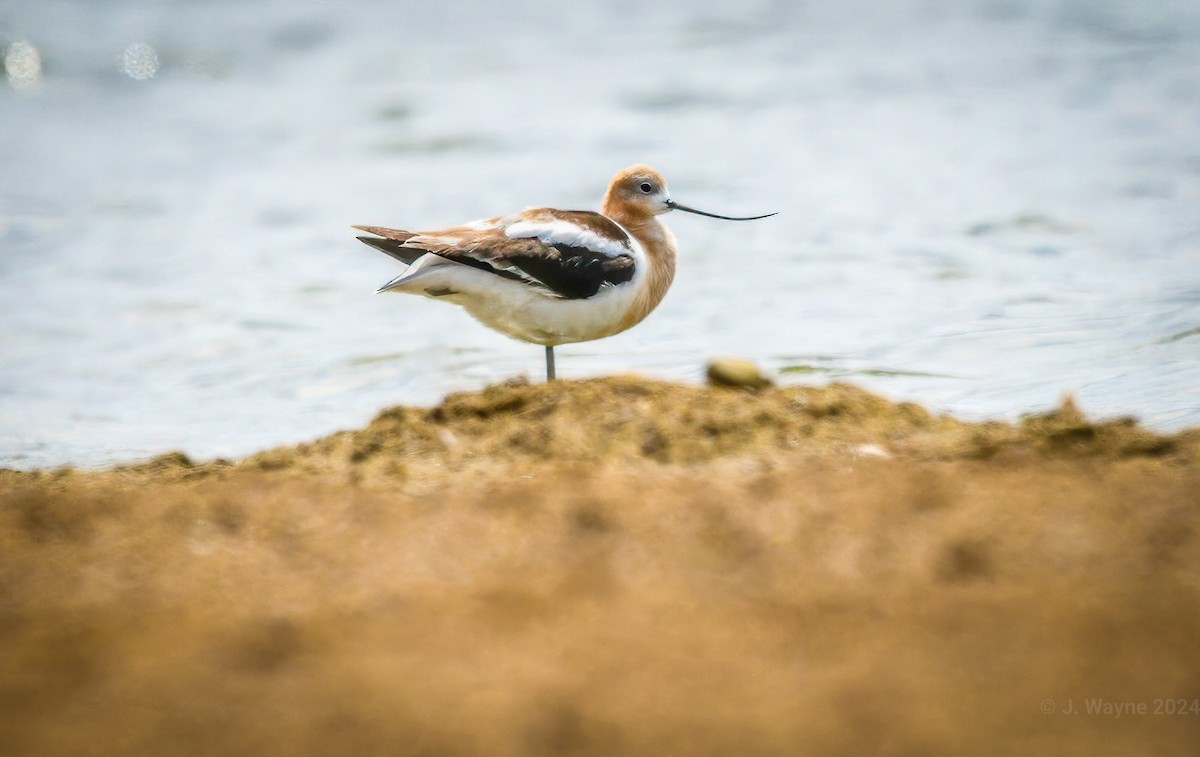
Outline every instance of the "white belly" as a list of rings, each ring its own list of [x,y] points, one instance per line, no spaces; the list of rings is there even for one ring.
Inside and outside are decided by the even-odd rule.
[[[645,279],[637,275],[628,283],[603,289],[592,297],[584,299],[563,299],[547,296],[523,283],[431,255],[424,255],[387,290],[420,295],[461,305],[475,318],[489,327],[523,341],[544,345],[555,345],[593,340],[609,336],[624,330],[623,324],[635,301],[638,287]]]

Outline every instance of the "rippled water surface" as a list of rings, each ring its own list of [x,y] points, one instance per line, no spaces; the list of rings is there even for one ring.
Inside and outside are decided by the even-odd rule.
[[[628,163],[647,162],[663,170],[680,202],[729,214],[781,211],[775,219],[745,224],[670,215],[683,252],[677,283],[655,316],[625,335],[559,349],[559,375],[581,377],[624,371],[698,382],[707,357],[730,354],[755,358],[791,382],[845,380],[969,417],[1009,417],[1047,407],[1071,390],[1094,415],[1135,414],[1160,430],[1200,424],[1200,5],[1190,0],[1132,3],[1085,0],[755,3],[491,3],[41,1],[0,5],[0,140],[0,466],[98,465],[180,448],[195,456],[232,456],[357,425],[388,404],[421,404],[518,374],[541,375],[541,350],[494,334],[445,303],[372,294],[400,265],[354,241],[350,223],[431,228],[539,204],[595,209],[611,174]]]

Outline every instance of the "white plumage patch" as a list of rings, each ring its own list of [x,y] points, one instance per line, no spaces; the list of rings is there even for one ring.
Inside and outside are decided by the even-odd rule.
[[[563,220],[547,221],[530,221],[522,220],[505,227],[505,234],[510,238],[536,238],[549,245],[562,244],[574,247],[584,248],[612,256],[631,253],[631,249],[625,240],[619,240],[603,236],[591,230]]]

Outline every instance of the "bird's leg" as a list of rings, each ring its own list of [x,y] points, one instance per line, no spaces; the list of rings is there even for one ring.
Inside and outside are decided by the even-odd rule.
[[[546,366],[547,380],[552,381],[556,379],[555,368],[555,362],[553,346],[548,345],[545,347],[546,361]]]

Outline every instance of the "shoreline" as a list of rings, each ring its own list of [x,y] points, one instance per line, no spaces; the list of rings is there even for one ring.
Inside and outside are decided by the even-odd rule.
[[[201,477],[235,471],[268,470],[323,472],[354,469],[356,476],[394,478],[397,462],[477,463],[486,459],[514,462],[697,464],[737,455],[782,461],[790,456],[872,457],[917,461],[1037,458],[1154,459],[1195,462],[1200,454],[1200,426],[1166,434],[1145,428],[1133,416],[1089,420],[1067,395],[1058,408],[1024,415],[1018,420],[962,420],[949,413],[935,413],[914,402],[890,400],[853,384],[837,382],[822,386],[740,387],[689,384],[625,375],[545,384],[516,379],[479,390],[452,393],[433,406],[396,406],[383,410],[363,428],[338,431],[308,442],[281,445],[234,460],[222,458],[197,462],[181,451],[171,451],[142,460],[99,467],[60,466],[33,470],[0,469],[0,476],[14,480],[113,475]]]

